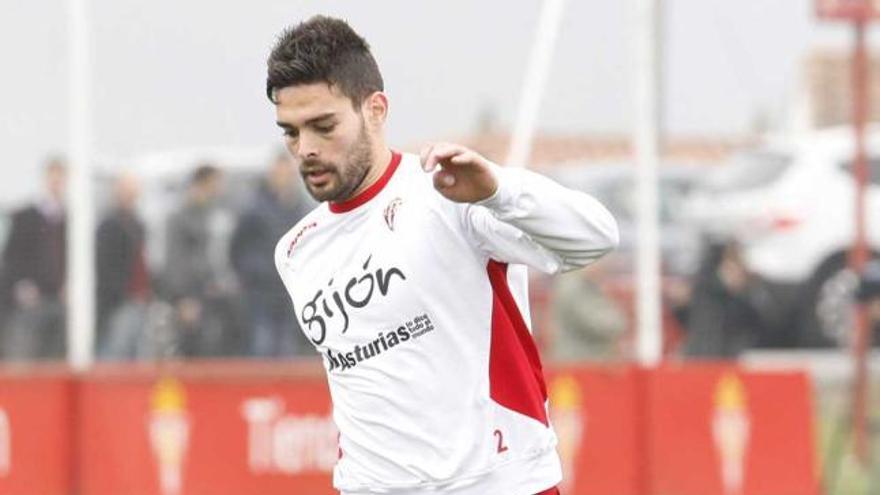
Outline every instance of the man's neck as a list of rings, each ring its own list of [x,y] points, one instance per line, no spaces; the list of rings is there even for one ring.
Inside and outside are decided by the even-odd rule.
[[[381,178],[385,172],[391,161],[392,157],[392,151],[383,142],[381,146],[377,146],[373,153],[374,159],[366,176],[357,189],[351,194],[350,198],[355,198]]]

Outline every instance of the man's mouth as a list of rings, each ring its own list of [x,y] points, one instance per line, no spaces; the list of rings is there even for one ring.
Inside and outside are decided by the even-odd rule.
[[[308,184],[315,187],[319,187],[324,185],[331,179],[332,171],[328,169],[318,169],[320,170],[309,171],[304,174],[306,180]]]

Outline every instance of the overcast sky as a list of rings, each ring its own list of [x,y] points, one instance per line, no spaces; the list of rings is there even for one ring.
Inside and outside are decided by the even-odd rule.
[[[94,107],[94,149],[103,156],[126,157],[151,151],[198,145],[260,145],[280,139],[271,108],[264,96],[265,59],[278,31],[317,12],[344,17],[368,39],[382,70],[392,105],[388,131],[394,146],[471,133],[480,114],[491,110],[502,127],[509,127],[514,117],[540,4],[539,0],[325,1],[263,0],[256,2],[209,0],[92,0]],[[812,48],[824,46],[848,47],[849,33],[844,27],[819,26],[812,15],[813,0],[667,0],[665,106],[667,128],[672,135],[736,136],[749,130],[758,112],[781,120],[801,79],[801,63]],[[19,201],[34,193],[43,156],[66,149],[67,127],[66,0],[0,0],[3,14],[0,18],[0,138],[3,166],[0,170],[0,205]],[[633,118],[633,0],[568,0],[538,128],[545,132],[628,134]]]

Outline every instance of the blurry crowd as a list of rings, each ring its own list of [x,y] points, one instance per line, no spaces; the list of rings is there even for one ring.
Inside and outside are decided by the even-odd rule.
[[[274,269],[274,248],[278,239],[312,207],[296,185],[297,171],[286,153],[279,153],[266,170],[244,205],[236,213],[231,235],[219,240],[212,226],[224,189],[224,171],[209,163],[199,165],[190,173],[177,204],[164,221],[164,251],[160,268],[148,263],[147,246],[151,232],[138,210],[142,185],[135,175],[124,172],[113,178],[110,206],[100,213],[95,236],[96,327],[94,352],[98,360],[116,360],[238,356],[269,358],[295,356],[307,352],[306,343],[291,310],[289,297]],[[64,358],[66,345],[65,318],[66,213],[64,200],[66,169],[62,159],[50,159],[44,170],[44,191],[39,200],[14,212],[9,222],[0,277],[0,360],[15,361]]]
[[[669,359],[735,360],[751,349],[790,347],[797,337],[799,315],[780,301],[767,282],[750,270],[744,258],[742,246],[734,239],[705,239],[698,269],[689,276],[661,275],[662,356]],[[619,361],[633,358],[636,338],[636,308],[631,257],[613,252],[599,263],[555,278],[550,307],[552,338],[548,339],[551,358],[558,361]],[[867,262],[863,276],[855,281],[853,309],[864,308],[870,345],[880,342],[880,259]]]
[[[714,241],[704,244],[700,265],[695,274],[685,277],[663,277],[661,291],[661,323],[663,330],[663,352],[665,356],[692,359],[736,359],[745,351],[756,346],[773,345],[768,340],[785,324],[773,309],[774,300],[761,279],[749,271],[743,259],[740,246],[733,240]],[[633,358],[635,345],[636,308],[631,257],[620,253],[613,253],[595,265],[557,277],[554,282],[551,312],[553,333],[550,356],[562,361],[590,360],[606,362]]]
[[[286,152],[279,152],[249,184],[248,198],[233,207],[222,200],[227,183],[225,170],[207,162],[190,170],[170,212],[157,225],[144,222],[141,179],[129,172],[113,176],[108,203],[99,214],[95,237],[96,316],[95,353],[98,360],[146,360],[200,357],[240,357],[275,358],[314,354],[294,318],[290,300],[274,268],[274,248],[278,239],[315,205],[301,186],[297,170]],[[661,282],[664,355],[686,358],[734,359],[752,347],[772,347],[791,340],[793,315],[785,314],[764,281],[749,271],[736,240],[715,238],[704,243],[698,268],[685,276],[663,276]],[[44,190],[38,200],[11,213],[0,265],[0,360],[13,361],[64,359],[66,346],[65,317],[66,212],[64,199],[66,170],[63,160],[55,157],[44,166]],[[634,355],[636,314],[633,253],[623,248],[588,268],[548,279],[536,279],[535,329],[549,361],[614,361],[631,359]],[[213,217],[221,210],[231,213],[232,225],[225,236],[217,236]],[[152,236],[161,236],[161,262],[150,263],[147,247]],[[865,293],[880,301],[880,265],[868,270],[878,281]],[[872,306],[873,321],[880,322],[880,310]]]

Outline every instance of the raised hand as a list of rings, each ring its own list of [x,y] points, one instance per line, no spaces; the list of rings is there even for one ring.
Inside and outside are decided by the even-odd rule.
[[[450,201],[472,203],[488,198],[494,194],[498,186],[497,180],[491,169],[491,163],[484,157],[472,150],[460,145],[449,143],[436,143],[426,146],[421,153],[421,162],[423,169],[427,172],[433,172],[433,183],[436,190]]]

